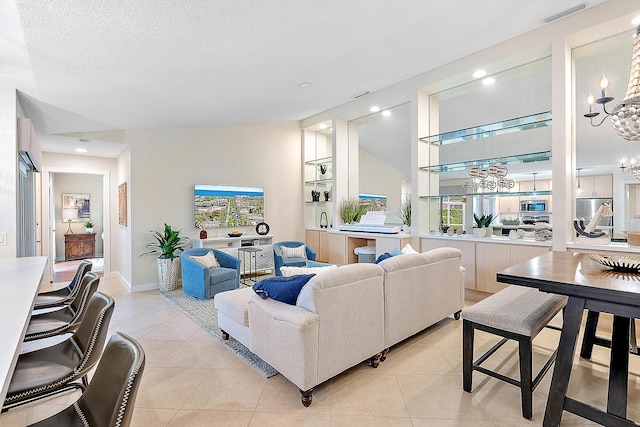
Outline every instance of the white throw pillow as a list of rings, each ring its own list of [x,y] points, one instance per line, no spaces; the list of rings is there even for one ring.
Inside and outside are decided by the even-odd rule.
[[[419,253],[410,245],[412,244],[407,243],[403,248],[401,251],[403,254],[414,253]]]
[[[294,258],[300,258],[307,259],[306,250],[306,245],[303,244],[297,247],[289,247],[281,246],[280,248],[281,254],[283,259]]]
[[[209,252],[203,256],[190,256],[190,258],[206,267],[207,268],[217,268],[221,267],[215,256],[213,252]]]
[[[289,276],[311,274],[317,274],[323,271],[330,269],[334,269],[338,267],[337,265],[327,265],[329,266],[315,267],[306,267],[284,266],[280,267],[280,270],[283,276],[287,277]]]

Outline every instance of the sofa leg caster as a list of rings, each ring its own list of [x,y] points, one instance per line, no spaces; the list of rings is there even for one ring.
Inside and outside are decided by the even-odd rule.
[[[303,406],[308,407],[310,406],[312,402],[312,398],[313,388],[310,389],[306,391],[304,391],[300,390],[301,396],[301,401],[303,405]]]
[[[222,330],[221,331],[223,340],[228,340],[230,336],[226,331]]]
[[[381,354],[380,362],[384,362],[386,360],[388,352],[391,349],[387,348],[383,350]]]
[[[369,359],[368,361],[371,367],[376,368],[378,367],[382,357],[382,353],[378,353]]]
[[[455,320],[459,320],[461,317],[461,310],[454,313],[454,318]]]

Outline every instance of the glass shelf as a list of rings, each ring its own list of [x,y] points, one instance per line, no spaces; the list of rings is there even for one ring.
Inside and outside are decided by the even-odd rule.
[[[550,111],[538,113],[488,124],[420,138],[423,142],[445,145],[463,142],[515,132],[528,130],[548,126],[552,120],[552,116]]]
[[[510,156],[486,159],[465,161],[446,164],[420,167],[419,169],[428,171],[439,172],[463,171],[472,167],[487,167],[493,164],[505,165],[537,162],[551,160],[551,151],[543,151],[541,152],[537,152]]]
[[[330,178],[326,179],[324,179],[305,181],[306,186],[307,185],[325,185],[330,184],[332,183],[332,179]]]
[[[316,201],[312,201],[306,200],[305,203],[314,204],[323,204],[330,203],[333,201],[331,200],[327,200],[329,201],[324,200]]]
[[[457,199],[469,197],[486,197],[490,198],[499,197],[518,196],[521,197],[544,196],[552,195],[552,191],[548,190],[543,190],[541,191],[511,192],[492,192],[476,193],[454,194],[441,195],[425,196],[419,196],[420,199],[443,199],[448,198]]]
[[[305,162],[306,165],[313,165],[328,164],[332,162],[332,157],[325,157],[327,158],[323,158],[306,161]]]

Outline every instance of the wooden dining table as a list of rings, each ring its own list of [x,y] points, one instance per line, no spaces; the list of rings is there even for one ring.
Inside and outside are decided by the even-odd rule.
[[[619,273],[590,259],[588,255],[553,251],[497,272],[497,280],[503,283],[538,288],[540,291],[569,296],[564,315],[562,331],[543,422],[543,427],[559,426],[564,410],[600,424],[611,426],[634,426],[639,425],[626,418],[627,405],[630,319],[640,318],[640,275],[633,273]],[[567,396],[567,392],[582,318],[585,311],[601,313],[611,313],[613,317],[607,403],[606,411]]]
[[[0,402],[3,403],[12,377],[39,288],[47,263],[47,257],[40,256],[36,257],[10,258],[0,258],[0,377],[3,381],[0,393]]]

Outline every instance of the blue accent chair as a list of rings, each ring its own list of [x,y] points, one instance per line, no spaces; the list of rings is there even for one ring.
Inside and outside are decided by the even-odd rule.
[[[196,248],[185,250],[181,255],[182,284],[184,292],[189,295],[203,299],[208,299],[220,292],[239,288],[240,270],[240,260],[229,254],[215,249],[207,248]],[[221,267],[219,268],[207,268],[203,265],[190,258],[190,256],[204,256],[208,252],[213,252]]]
[[[306,266],[308,260],[315,261],[316,257],[316,252],[307,245],[306,250],[307,259],[301,258],[291,258],[283,259],[280,248],[283,246],[291,248],[294,247],[298,247],[305,244],[304,242],[296,241],[284,241],[273,244],[275,272],[276,276],[283,276],[279,268],[283,266],[293,266],[302,267]]]

